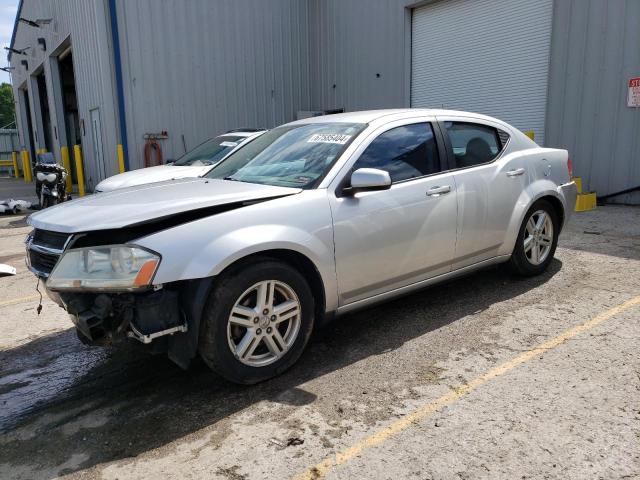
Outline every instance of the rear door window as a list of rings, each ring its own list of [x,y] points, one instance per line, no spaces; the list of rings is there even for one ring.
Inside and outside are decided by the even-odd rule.
[[[502,142],[499,137],[497,129],[489,126],[475,123],[447,121],[444,125],[452,146],[455,168],[464,168],[491,162],[500,154]]]
[[[387,171],[394,183],[439,172],[440,166],[437,147],[432,125],[427,122],[396,127],[382,133],[371,142],[356,162],[353,169],[366,168],[373,168]]]

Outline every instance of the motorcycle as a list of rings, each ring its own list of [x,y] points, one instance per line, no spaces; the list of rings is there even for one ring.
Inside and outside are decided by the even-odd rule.
[[[36,179],[36,194],[39,200],[41,209],[57,204],[69,199],[66,194],[66,180],[68,173],[66,169],[61,165],[57,163],[52,153],[38,154],[38,162],[34,168],[34,172]]]

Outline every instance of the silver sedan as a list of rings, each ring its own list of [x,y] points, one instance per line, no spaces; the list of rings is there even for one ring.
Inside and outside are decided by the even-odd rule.
[[[315,325],[342,314],[494,264],[508,262],[518,275],[538,275],[552,262],[560,232],[575,207],[576,191],[566,150],[542,148],[509,124],[486,116],[457,111],[405,109],[348,113],[302,120],[275,128],[239,149],[202,178],[177,180],[142,186],[80,199],[32,215],[28,221],[35,228],[27,240],[29,268],[45,280],[48,294],[68,310],[83,342],[109,345],[127,337],[166,350],[170,358],[185,368],[197,354],[214,370],[234,382],[255,383],[283,372],[299,359]]]

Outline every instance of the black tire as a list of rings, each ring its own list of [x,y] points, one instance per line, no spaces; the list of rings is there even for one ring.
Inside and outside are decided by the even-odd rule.
[[[216,280],[216,284],[205,305],[199,337],[199,352],[205,363],[215,372],[230,381],[242,384],[254,384],[269,379],[282,373],[292,366],[300,357],[312,333],[314,321],[314,297],[308,284],[304,278],[297,270],[285,263],[267,258],[260,258],[224,273]],[[300,304],[300,327],[294,342],[283,356],[268,365],[260,366],[251,366],[241,362],[232,352],[228,340],[227,327],[229,316],[233,307],[243,293],[257,283],[266,280],[276,280],[287,284],[296,294]]]
[[[560,228],[558,214],[552,204],[546,200],[542,199],[535,202],[528,211],[523,220],[510,261],[510,266],[513,272],[522,276],[535,276],[541,274],[546,270],[553,259],[557,245],[559,232]],[[534,265],[528,258],[525,252],[524,242],[527,223],[533,214],[541,210],[545,212],[550,216],[553,227],[553,234],[551,248],[545,260],[538,265]]]

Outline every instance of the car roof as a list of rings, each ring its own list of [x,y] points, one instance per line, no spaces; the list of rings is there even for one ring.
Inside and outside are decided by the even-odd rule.
[[[388,120],[395,120],[417,116],[460,116],[495,121],[501,123],[506,123],[495,118],[480,114],[470,112],[441,109],[419,108],[403,108],[401,109],[386,109],[359,111],[335,114],[325,115],[303,119],[288,123],[287,125],[305,124],[314,123],[371,123],[378,120],[385,120],[385,117],[394,117]]]

